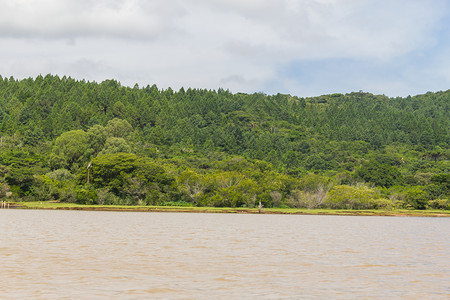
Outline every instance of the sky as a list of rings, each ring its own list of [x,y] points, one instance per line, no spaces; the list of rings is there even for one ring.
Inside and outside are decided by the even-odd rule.
[[[227,89],[232,92],[277,94],[281,93],[304,97],[335,93],[346,93],[360,90],[392,97],[413,95],[450,89],[450,1],[446,0],[0,0],[0,76],[19,79],[49,74],[100,82],[106,79],[115,79],[125,86],[144,86],[156,84],[161,89],[172,88]]]

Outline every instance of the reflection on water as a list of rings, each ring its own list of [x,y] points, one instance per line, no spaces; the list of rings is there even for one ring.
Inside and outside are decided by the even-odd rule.
[[[255,215],[107,212],[0,210],[0,298],[45,299],[51,298],[128,299],[144,298],[161,299],[218,299],[237,298],[314,299],[383,298],[444,299],[450,297],[450,218],[374,217]]]

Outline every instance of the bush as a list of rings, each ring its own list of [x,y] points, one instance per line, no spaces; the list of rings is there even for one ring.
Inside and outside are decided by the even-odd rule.
[[[97,202],[97,195],[95,190],[91,187],[78,186],[75,190],[75,194],[76,202],[80,204],[85,204],[89,205],[98,203]]]
[[[388,164],[384,164],[376,161],[373,161],[364,163],[356,169],[355,174],[357,178],[361,178],[366,182],[371,182],[377,186],[384,187],[390,187],[401,182],[403,178],[398,168]]]
[[[442,199],[437,199],[429,201],[428,206],[429,208],[434,209],[439,209],[446,210],[450,209],[450,200],[446,198]]]
[[[293,191],[292,191],[288,199],[287,198],[287,203],[289,207],[298,208],[309,208],[309,198],[305,192],[299,190],[295,190]]]
[[[376,209],[392,210],[394,207],[394,205],[392,201],[388,199],[382,198],[378,199],[376,199],[372,202],[374,206],[373,208]]]
[[[405,190],[404,195],[405,193],[405,200],[404,200],[407,205],[411,206],[411,208],[422,210],[426,208],[428,204],[428,193],[424,191],[420,188],[416,186],[417,187],[411,187]]]
[[[333,209],[372,209],[377,207],[376,202],[377,194],[374,189],[363,186],[355,186],[339,185],[332,188],[328,195],[328,199],[324,202],[327,206]]]
[[[64,202],[70,203],[74,203],[77,202],[76,194],[72,188],[70,186],[69,188],[65,188],[60,190],[59,193],[59,201]]]
[[[288,197],[287,203],[290,207],[301,208],[315,209],[324,207],[324,203],[327,196],[327,192],[325,188],[319,186],[315,191],[307,192],[296,190],[292,191],[289,198]]]

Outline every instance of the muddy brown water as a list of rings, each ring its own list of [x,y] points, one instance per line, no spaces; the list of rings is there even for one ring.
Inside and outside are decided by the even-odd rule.
[[[7,299],[362,299],[450,299],[450,218],[384,217],[218,214],[158,213],[75,211],[17,210],[0,210],[0,299]]]

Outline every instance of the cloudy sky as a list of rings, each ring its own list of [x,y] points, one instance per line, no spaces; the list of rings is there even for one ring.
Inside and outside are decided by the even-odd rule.
[[[105,79],[115,79],[128,86],[154,84],[161,88],[171,87],[176,90],[182,87],[215,89],[222,88],[235,92],[287,93],[299,96],[312,96],[339,92],[364,91],[391,96],[403,96],[450,89],[450,1],[446,0],[0,0],[0,74],[4,77],[26,78],[48,73],[101,82]]]

